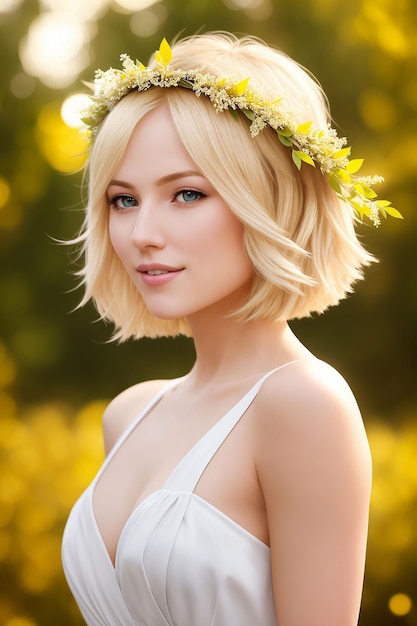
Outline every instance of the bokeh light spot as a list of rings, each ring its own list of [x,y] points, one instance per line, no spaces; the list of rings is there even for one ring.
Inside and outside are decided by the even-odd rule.
[[[378,34],[378,40],[381,48],[391,55],[399,58],[406,56],[408,52],[408,43],[404,34],[392,20],[388,19],[382,24],[381,24],[377,32]]]
[[[141,11],[150,7],[158,2],[162,0],[115,0],[114,7],[120,9],[129,13],[134,12]]]
[[[135,13],[130,21],[130,29],[133,33],[139,37],[149,37],[154,34],[158,30],[159,26],[159,20],[157,16],[151,11],[140,11],[140,13]]]
[[[53,11],[69,11],[79,19],[79,20],[84,21],[96,20],[103,16],[111,3],[111,0],[48,0],[40,0],[40,4],[43,9]]]
[[[52,12],[41,14],[32,21],[26,37],[20,41],[19,52],[22,64],[26,72],[33,76],[40,78],[43,83],[52,88],[64,88],[73,82],[80,72],[88,65],[89,59],[86,48],[90,38],[88,25],[79,21],[71,12]]]
[[[250,19],[258,21],[268,19],[273,13],[273,5],[270,0],[223,0],[225,5],[230,9],[236,11],[240,10],[247,14]]]
[[[130,21],[130,27],[133,33],[141,37],[147,37],[152,35],[157,32],[160,25],[160,21],[156,13],[150,10],[143,10],[133,15]]]
[[[226,6],[235,10],[250,9],[254,9],[258,7],[263,4],[264,0],[226,0],[225,2]]]
[[[23,4],[23,0],[1,0],[0,5],[0,14],[3,13],[8,13],[12,12],[17,9]]]
[[[35,89],[35,80],[30,76],[24,72],[20,72],[13,76],[10,82],[10,89],[12,94],[16,97],[22,99],[31,96]]]
[[[398,616],[402,616],[407,615],[410,611],[412,607],[412,602],[411,598],[407,595],[403,593],[397,593],[391,597],[388,604],[390,610],[394,615]]]
[[[74,128],[70,128],[62,119],[60,109],[62,105],[55,103],[51,103],[45,107],[41,111],[38,118],[36,138],[41,151],[49,164],[56,170],[65,173],[71,173],[77,171],[84,165],[86,158],[87,143],[79,130]]]
[[[83,124],[80,118],[80,112],[83,107],[91,103],[91,99],[85,94],[77,93],[66,98],[61,107],[61,118],[68,127],[73,128],[81,128]]]
[[[248,9],[245,11],[249,18],[256,21],[260,21],[269,19],[273,14],[273,5],[271,0],[264,0],[263,3],[257,6],[252,9]]]

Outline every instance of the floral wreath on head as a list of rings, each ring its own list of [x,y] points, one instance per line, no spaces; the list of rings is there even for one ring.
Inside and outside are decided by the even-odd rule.
[[[340,199],[350,205],[361,222],[366,217],[377,227],[380,223],[380,216],[403,217],[387,200],[378,200],[373,185],[384,181],[382,176],[357,176],[364,159],[350,159],[351,147],[346,147],[347,139],[338,137],[336,130],[329,125],[323,129],[314,129],[312,122],[297,124],[293,115],[280,106],[282,97],[270,102],[248,87],[249,78],[236,82],[227,77],[220,78],[197,70],[184,70],[171,68],[172,50],[164,37],[155,55],[156,67],[147,67],[138,61],[134,61],[126,54],[121,55],[122,69],[96,70],[93,86],[92,102],[80,111],[81,119],[89,131],[89,136],[93,140],[102,121],[123,97],[133,91],[144,91],[152,87],[168,88],[179,87],[191,90],[199,97],[203,95],[209,99],[218,113],[227,110],[238,120],[238,111],[242,112],[250,126],[250,132],[253,138],[268,125],[275,131],[281,143],[290,149],[294,164],[300,170],[303,163],[320,169]]]

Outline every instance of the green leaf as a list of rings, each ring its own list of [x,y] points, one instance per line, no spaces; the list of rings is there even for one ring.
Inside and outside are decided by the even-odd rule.
[[[354,159],[350,161],[349,162],[346,167],[346,171],[351,174],[354,174],[359,171],[362,166],[364,159]]]
[[[192,82],[185,79],[181,79],[178,84],[179,86],[190,89],[193,89],[193,84]]]
[[[96,122],[95,118],[91,116],[82,116],[84,117],[80,117],[80,119],[82,122],[84,124],[88,126],[94,126]]]
[[[292,150],[292,158],[298,170],[300,170],[301,169],[302,161],[297,151]]]
[[[302,161],[314,167],[315,167],[315,164],[313,160],[309,155],[304,152],[300,151],[293,151],[301,160]]]
[[[238,115],[238,111],[234,109],[229,108],[228,110],[232,117],[237,121],[239,117]]]
[[[283,145],[288,147],[292,146],[292,142],[279,131],[277,131],[278,136],[280,141]]]
[[[330,177],[329,175],[329,183],[332,188],[337,194],[341,195],[341,188],[340,184],[335,176],[331,175]],[[343,195],[342,198],[343,200]]]
[[[284,127],[281,129],[280,127],[279,132],[280,134],[285,137],[290,137],[294,134],[293,133],[288,127]]]
[[[242,109],[243,114],[251,121],[253,121],[255,117],[253,112],[248,109]]]

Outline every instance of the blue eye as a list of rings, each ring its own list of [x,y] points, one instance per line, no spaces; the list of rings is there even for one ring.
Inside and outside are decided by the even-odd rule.
[[[199,192],[194,190],[190,190],[186,189],[188,190],[183,190],[176,194],[175,199],[179,202],[186,203],[190,203],[195,202],[201,198],[207,197],[201,192]]]
[[[124,209],[133,207],[138,205],[137,200],[133,197],[129,195],[120,195],[113,196],[110,201],[110,206],[111,206],[117,209]]]

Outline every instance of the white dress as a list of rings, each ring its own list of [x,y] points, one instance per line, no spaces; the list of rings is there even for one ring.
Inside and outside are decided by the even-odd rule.
[[[281,368],[276,368],[261,378],[238,403],[198,441],[174,469],[163,488],[151,494],[132,512],[123,529],[118,543],[115,567],[113,565],[98,528],[93,511],[93,489],[104,469],[140,421],[156,404],[167,390],[178,384],[178,380],[172,381],[151,401],[118,440],[93,482],[76,503],[70,515],[64,532],[62,552],[64,570],[70,587],[86,622],[91,626],[277,626],[273,598],[269,547],[226,515],[193,492],[202,473],[216,452],[253,401],[266,378]]]

